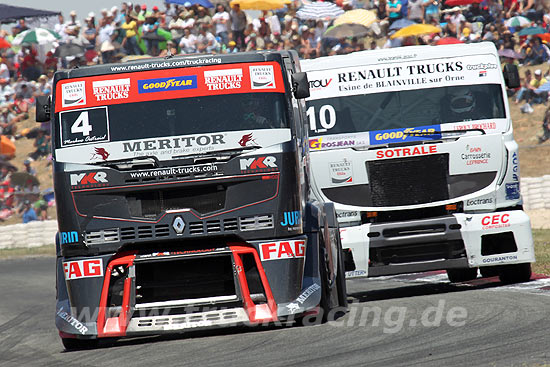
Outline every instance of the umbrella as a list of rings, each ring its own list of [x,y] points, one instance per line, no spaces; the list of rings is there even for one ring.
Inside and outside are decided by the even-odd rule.
[[[198,5],[202,6],[206,8],[212,8],[215,6],[208,0],[165,0],[166,3],[171,3],[180,5],[184,5],[187,1],[193,5]]]
[[[504,23],[506,27],[523,27],[531,24],[531,20],[525,17],[521,16],[515,16],[505,21]]]
[[[389,30],[398,30],[405,27],[415,24],[417,24],[413,21],[411,21],[407,19],[403,18],[396,21],[389,27]]]
[[[15,145],[7,136],[3,135],[1,136],[0,137],[0,154],[10,156],[14,155],[16,150]]]
[[[233,0],[229,3],[231,7],[238,4],[242,10],[271,10],[283,8],[286,4],[290,4],[291,0]]]
[[[307,4],[303,6],[297,11],[296,15],[299,19],[306,20],[320,20],[333,19],[343,14],[344,14],[344,10],[332,3],[328,2],[312,2],[314,3]]]
[[[540,41],[550,42],[550,33],[547,33],[543,34],[538,34],[537,37],[538,37],[542,40]]]
[[[517,34],[520,36],[531,35],[535,35],[542,34],[546,33],[546,30],[544,28],[540,27],[530,27],[528,28],[523,29]]]
[[[348,11],[343,14],[334,20],[334,25],[337,26],[343,24],[359,24],[368,27],[376,21],[376,12],[363,9],[356,9],[354,10]]]
[[[480,3],[484,0],[447,0],[446,2],[445,0],[445,5],[449,7],[459,6],[468,5],[475,3]]]
[[[439,39],[436,43],[436,45],[441,45],[454,44],[458,44],[465,43],[454,37],[446,37]]]
[[[10,177],[10,181],[13,186],[20,186],[24,187],[29,186],[39,186],[39,180],[34,176],[26,172],[14,172],[16,173],[12,173]]]
[[[11,48],[11,44],[3,38],[0,38],[0,49],[7,48]]]
[[[351,24],[347,23],[336,26],[333,26],[328,28],[324,35],[326,37],[337,38],[358,37],[362,37],[366,36],[368,32],[368,28],[362,25],[358,24]]]
[[[502,57],[510,58],[515,59],[521,59],[525,57],[511,49],[504,49],[498,51],[498,55]]]
[[[72,43],[67,43],[61,45],[57,47],[55,51],[54,56],[61,58],[64,58],[68,56],[84,55],[85,51],[84,47],[80,45]]]
[[[401,37],[416,36],[427,34],[437,33],[441,32],[441,29],[432,25],[426,24],[414,24],[401,29],[391,36],[390,38],[393,39]]]
[[[11,43],[15,45],[20,45],[24,43],[46,44],[51,43],[62,38],[55,32],[47,29],[41,28],[37,28],[25,31],[17,35]]]

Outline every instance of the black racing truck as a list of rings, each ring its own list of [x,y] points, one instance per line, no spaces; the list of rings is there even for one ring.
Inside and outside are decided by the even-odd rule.
[[[300,319],[311,315],[326,320],[331,311],[347,307],[340,239],[334,206],[317,199],[309,188],[309,157],[304,98],[310,95],[307,79],[294,52],[259,52],[214,56],[182,56],[63,70],[55,73],[52,97],[37,98],[37,122],[51,121],[54,181],[59,230],[56,240],[57,262],[56,325],[66,350],[94,346],[99,339],[182,332],[192,329],[262,324]]]

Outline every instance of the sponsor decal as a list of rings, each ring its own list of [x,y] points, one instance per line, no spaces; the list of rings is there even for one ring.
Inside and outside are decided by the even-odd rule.
[[[497,124],[494,122],[482,122],[480,123],[460,123],[460,125],[454,125],[454,130],[478,129],[482,129],[486,131],[489,130],[493,130],[497,129]]]
[[[209,90],[221,90],[240,89],[242,85],[242,80],[243,76],[242,69],[238,67],[238,69],[215,70],[209,71],[204,71],[205,83]]]
[[[273,156],[264,156],[262,157],[240,159],[240,167],[241,171],[246,172],[265,172],[274,171],[278,169],[276,162],[276,158]]]
[[[376,143],[382,144],[409,141],[418,141],[432,139],[440,139],[442,135],[434,132],[440,131],[440,125],[430,125],[416,128],[413,127],[407,128],[386,130],[382,131],[370,131],[369,134],[371,143],[375,144]]]
[[[224,138],[224,134],[211,134],[207,135],[189,136],[166,138],[150,139],[131,142],[123,142],[123,152],[133,152],[152,151],[168,149],[174,149],[174,153],[178,153],[177,149],[191,147],[195,145],[202,146],[225,144]]]
[[[178,90],[193,89],[197,88],[197,75],[190,75],[188,76],[183,76],[168,78],[158,78],[154,79],[138,80],[138,91],[140,94],[145,93],[151,93],[169,91]]]
[[[300,307],[301,306],[294,302],[291,303],[290,303],[286,306],[287,308],[289,313],[293,313],[297,312],[300,308]]]
[[[71,232],[60,232],[60,237],[62,246],[64,244],[78,243],[78,232],[74,231],[69,231]]]
[[[467,200],[466,203],[467,206],[477,206],[481,205],[492,204],[493,202],[493,198],[483,198],[479,199],[475,199]]]
[[[251,83],[251,89],[276,89],[274,70],[272,65],[259,65],[257,66],[249,66],[250,75]]]
[[[479,72],[479,77],[486,77],[487,75],[487,71],[485,70],[483,70]]]
[[[497,64],[491,63],[480,63],[476,64],[472,64],[466,65],[466,69],[469,70],[480,70],[484,71],[493,69],[497,69],[499,68]]]
[[[514,182],[512,183],[506,183],[505,187],[506,193],[506,197],[505,195],[506,200],[516,200],[520,198],[520,186],[519,182]]]
[[[107,160],[110,155],[106,150],[105,148],[98,147],[94,147],[94,148],[91,159],[92,160],[98,159]]]
[[[161,257],[172,256],[187,255],[203,253],[207,253],[219,250],[224,250],[224,248],[212,248],[210,249],[206,249],[190,250],[180,251],[158,252],[154,252],[150,254],[146,254],[138,255],[137,258],[144,258]]]
[[[108,181],[106,172],[88,172],[84,173],[70,174],[70,180],[71,186],[96,187],[107,186]]]
[[[246,134],[242,136],[238,143],[241,147],[248,146],[250,145],[247,143],[254,143],[254,145],[258,145],[253,136],[253,133],[249,133],[251,134]]]
[[[92,259],[63,262],[63,268],[66,280],[70,280],[93,277],[99,277],[103,276],[103,265],[101,257],[100,259]]]
[[[66,83],[62,85],[62,107],[67,107],[82,106],[86,105],[86,100],[85,81],[78,81],[76,82]]]
[[[299,295],[295,301],[290,303],[286,306],[290,314],[291,313],[296,313],[309,297],[317,291],[321,289],[320,285],[316,283],[314,283],[307,288]]]
[[[363,270],[357,270],[353,271],[348,271],[345,273],[347,278],[350,277],[355,277],[362,276],[367,274],[367,272]]]
[[[60,112],[61,142],[61,147],[76,145],[93,144],[95,143],[109,141],[109,123],[107,107],[96,107],[83,110],[75,110]]]
[[[283,221],[280,222],[280,225],[284,227],[289,227],[288,230],[293,230],[297,228],[298,228],[301,223],[301,213],[298,211],[291,211],[289,212],[284,212],[283,215]],[[296,226],[297,227],[292,227],[292,226]]]
[[[519,181],[519,161],[518,157],[517,152],[514,152],[512,156],[512,174],[513,172],[512,179],[515,181]]]
[[[509,218],[509,214],[492,214],[494,215],[489,215],[482,218],[481,222],[482,226],[482,229],[490,229],[510,227]]]
[[[359,212],[357,211],[336,211],[336,213],[337,219],[354,218],[359,216]]]
[[[309,85],[310,89],[314,90],[318,90],[329,86],[333,80],[333,78],[324,78],[326,79],[309,80]]]
[[[355,140],[345,140],[331,141],[327,141],[323,142],[323,137],[318,137],[320,138],[310,139],[309,141],[309,145],[310,149],[315,150],[319,150],[327,148],[344,148],[352,146],[355,146]]]
[[[346,160],[339,162],[335,162],[329,163],[329,169],[331,181],[334,184],[349,183],[353,183],[353,176],[352,163]]]
[[[282,259],[305,258],[305,241],[301,240],[292,240],[290,241],[284,241],[267,243],[263,243],[259,245],[260,249],[261,260],[263,261],[278,260]]]
[[[489,258],[485,258],[481,261],[484,263],[488,263],[501,262],[517,260],[518,259],[517,255],[506,255],[504,256],[498,256]]]
[[[212,172],[217,172],[219,167],[213,163],[208,164],[191,166],[179,167],[174,167],[151,170],[138,171],[134,172],[129,172],[129,176],[132,178],[147,178],[162,177],[179,176],[186,175],[207,173]]]
[[[62,308],[57,311],[56,315],[68,323],[72,326],[82,334],[84,335],[88,330],[88,328],[82,323],[74,317],[67,312],[62,310],[64,309]]]
[[[405,148],[398,148],[392,149],[380,150],[376,152],[376,158],[388,158],[401,157],[421,155],[437,153],[437,145],[432,145],[426,146],[422,145],[424,146]]]
[[[471,165],[488,164],[491,157],[491,152],[484,152],[481,147],[471,147],[467,144],[466,149],[467,153],[461,153],[461,160],[466,161],[466,165]]]
[[[92,81],[92,90],[97,102],[106,101],[116,100],[121,99],[126,99],[129,97],[130,85],[130,78],[126,78],[122,79],[109,80],[97,81]]]

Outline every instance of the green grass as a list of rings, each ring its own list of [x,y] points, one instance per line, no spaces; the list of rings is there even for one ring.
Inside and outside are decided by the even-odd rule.
[[[33,256],[55,256],[55,245],[47,245],[43,246],[31,248],[25,248],[3,249],[0,250],[0,259],[16,258],[20,257]]]
[[[533,264],[533,271],[534,273],[550,275],[550,230],[534,229],[533,232],[533,236],[535,245],[536,263]]]

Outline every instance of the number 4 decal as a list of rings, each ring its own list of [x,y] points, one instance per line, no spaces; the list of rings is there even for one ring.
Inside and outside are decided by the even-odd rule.
[[[71,127],[71,133],[75,134],[76,133],[80,133],[84,136],[89,136],[91,131],[92,131],[92,127],[89,122],[89,116],[88,111],[83,111],[78,117]]]
[[[316,132],[321,133],[331,129],[335,126],[336,122],[336,114],[335,110],[333,106],[328,104],[320,107],[319,112],[319,120],[321,127],[320,129],[317,129],[315,106],[310,106],[306,111],[309,121],[310,125],[310,129]],[[328,120],[326,119],[328,114]]]

